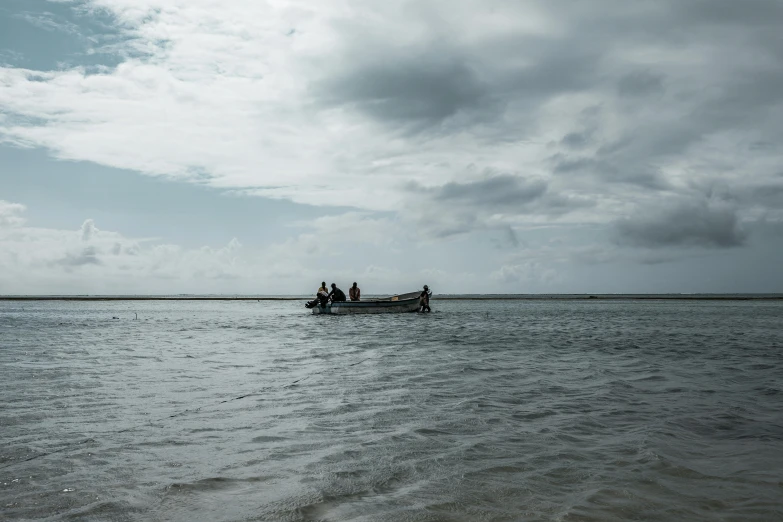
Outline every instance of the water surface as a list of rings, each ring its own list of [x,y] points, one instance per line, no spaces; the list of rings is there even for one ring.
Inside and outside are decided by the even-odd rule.
[[[433,314],[387,316],[310,316],[298,301],[233,302],[0,302],[0,518],[63,520],[684,520],[783,520],[782,302],[638,301],[433,301]]]

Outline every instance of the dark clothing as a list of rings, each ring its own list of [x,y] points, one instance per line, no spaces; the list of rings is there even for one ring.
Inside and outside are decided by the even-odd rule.
[[[431,310],[429,304],[429,299],[430,295],[427,290],[423,290],[420,295],[419,308],[420,313],[425,311],[430,312]]]
[[[344,302],[346,301],[346,297],[345,293],[341,290],[339,288],[335,287],[329,295],[329,298],[330,296],[332,302]]]
[[[326,306],[328,302],[327,294],[324,288],[320,288],[314,300],[310,301],[306,304],[306,308],[312,308],[319,304],[322,308]]]
[[[326,306],[328,302],[327,295],[323,293],[319,293],[314,300],[310,301],[306,304],[306,308],[312,308],[319,304],[322,308]]]

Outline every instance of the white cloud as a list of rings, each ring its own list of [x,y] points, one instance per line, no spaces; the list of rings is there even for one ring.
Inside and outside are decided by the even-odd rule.
[[[662,266],[684,260],[677,250],[630,250],[595,242],[597,227],[585,230],[576,247],[568,227],[517,230],[527,238],[516,244],[505,242],[501,248],[492,248],[489,239],[477,244],[478,237],[442,242],[424,247],[409,241],[405,223],[373,218],[354,212],[295,224],[296,236],[285,241],[254,248],[245,247],[237,237],[221,245],[189,248],[148,238],[137,238],[101,228],[90,218],[74,229],[57,229],[26,226],[22,214],[25,205],[3,201],[0,208],[0,294],[169,294],[184,293],[311,294],[322,279],[346,287],[357,280],[365,295],[412,291],[426,283],[438,293],[514,293],[599,291],[602,279],[593,277],[610,266],[611,291],[680,291],[675,282],[659,283],[637,272],[626,274],[616,268]],[[779,229],[768,231],[769,244],[760,243],[742,259],[751,262],[768,250],[772,268],[760,268],[755,291],[770,291],[780,284],[774,244],[779,244]],[[689,278],[689,291],[707,291],[721,269],[713,252],[690,251],[685,259],[699,270]],[[728,283],[724,291],[744,291],[734,283]],[[675,265],[666,272],[683,279]]]
[[[98,233],[98,229],[96,228],[93,219],[87,219],[83,224],[81,228],[81,233],[82,241],[90,241]]]
[[[498,270],[492,273],[492,278],[507,285],[507,292],[513,293],[524,286],[524,293],[532,293],[539,292],[548,287],[552,287],[553,284],[558,282],[559,278],[557,270],[553,267],[546,264],[534,261],[521,263],[512,265],[504,265]]]
[[[0,199],[0,227],[21,226],[25,220],[20,215],[26,208],[24,205],[16,203],[11,203]]]
[[[465,1],[436,0],[383,3],[227,0],[84,0],[78,6],[110,15],[121,35],[108,46],[91,50],[114,54],[119,66],[37,71],[0,66],[0,143],[45,148],[60,159],[87,161],[230,191],[324,206],[348,206],[358,211],[303,224],[292,239],[251,254],[238,246],[196,250],[132,239],[85,224],[80,232],[25,229],[20,207],[0,206],[0,222],[17,255],[43,266],[52,262],[73,274],[89,272],[122,281],[127,272],[174,281],[190,277],[216,281],[269,276],[271,282],[321,277],[319,264],[372,279],[384,267],[397,279],[426,277],[418,271],[443,269],[423,259],[415,272],[372,260],[367,248],[391,259],[408,247],[483,233],[504,235],[503,248],[520,246],[515,230],[538,226],[569,227],[573,239],[586,222],[605,227],[604,245],[611,249],[611,230],[625,231],[625,249],[669,249],[665,254],[621,255],[626,259],[673,259],[707,247],[747,249],[745,232],[725,239],[710,230],[745,231],[753,220],[783,221],[779,137],[783,132],[783,52],[777,34],[783,11],[776,0],[758,0],[737,9],[735,0],[635,2]],[[554,280],[540,260],[509,259],[493,265],[496,282]],[[607,260],[600,247],[584,248],[573,244],[543,248],[557,260]],[[673,211],[669,202],[712,200],[718,191],[731,213]],[[689,216],[703,223],[684,234],[659,231]],[[35,246],[24,252],[22,234]]]
[[[175,244],[166,244],[150,238],[132,238],[117,232],[99,229],[92,219],[86,219],[78,230],[26,227],[22,215],[24,205],[2,201],[0,208],[0,293],[121,293],[126,294],[198,292],[225,292],[275,294],[309,293],[312,282],[326,278],[344,285],[353,280],[360,280],[367,293],[409,291],[432,279],[431,274],[418,270],[407,270],[395,260],[393,244],[403,238],[402,229],[385,219],[366,219],[360,212],[326,217],[295,224],[299,234],[287,241],[248,251],[236,237],[220,247],[185,248]],[[383,258],[372,254],[381,248],[386,254]],[[376,261],[365,265],[368,254]],[[392,260],[391,267],[383,262]]]
[[[112,293],[116,291],[127,293],[158,293],[168,291],[177,291],[196,284],[209,288],[221,288],[220,279],[249,278],[253,269],[240,258],[241,245],[235,238],[222,248],[185,249],[175,245],[156,243],[152,240],[128,238],[119,233],[98,229],[92,219],[85,220],[79,230],[67,230],[27,227],[19,214],[24,210],[24,205],[1,202],[0,207],[0,272],[0,285],[3,293],[51,293],[64,292],[87,293]]]
[[[529,221],[610,221],[633,210],[628,199],[658,199],[664,192],[686,190],[689,178],[723,176],[735,187],[740,179],[730,171],[747,164],[750,157],[780,160],[780,151],[748,152],[748,139],[775,141],[783,100],[771,94],[781,79],[766,73],[781,62],[773,47],[760,54],[764,42],[750,15],[728,24],[734,35],[752,34],[740,47],[736,39],[718,39],[706,28],[723,20],[671,3],[628,5],[597,1],[589,9],[569,7],[565,12],[549,3],[534,1],[511,3],[496,1],[490,10],[479,2],[419,2],[389,5],[342,2],[273,2],[194,0],[87,0],[86,7],[112,14],[125,36],[121,65],[96,75],[80,68],[46,72],[0,68],[0,104],[11,117],[0,123],[0,140],[48,148],[60,158],[82,160],[251,193],[309,203],[394,211],[408,207],[412,197],[401,187],[413,180],[432,186],[479,181],[486,169],[548,181],[550,195],[590,202],[590,211],[565,205],[554,215],[550,205],[507,215]],[[723,132],[735,132],[730,158],[721,166],[707,164],[717,153],[700,145]],[[671,27],[671,20],[692,30],[674,49],[669,38],[649,38],[649,31]],[[627,28],[612,34],[600,33],[602,25],[618,22]],[[770,175],[757,160],[755,178]],[[757,96],[734,95],[755,89]],[[739,60],[723,59],[726,52]]]

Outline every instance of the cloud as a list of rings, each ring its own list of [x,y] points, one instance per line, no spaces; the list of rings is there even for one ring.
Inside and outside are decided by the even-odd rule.
[[[783,6],[775,0],[754,0],[743,5],[729,0],[698,0],[684,4],[680,4],[677,9],[682,16],[683,21],[707,25],[730,26],[747,26],[754,27],[775,26],[777,22],[783,19]]]
[[[98,258],[98,252],[96,247],[92,246],[84,247],[78,254],[68,253],[61,259],[55,261],[54,264],[58,264],[67,266],[99,265],[102,263]]]
[[[765,183],[758,186],[746,187],[746,192],[739,191],[738,195],[744,198],[747,203],[760,204],[772,211],[777,210],[783,210],[783,183],[780,182],[776,183]]]
[[[520,246],[520,243],[517,235],[510,226],[505,229],[504,239],[507,245],[512,248],[516,248]]]
[[[0,281],[4,293],[136,293],[226,292],[280,294],[303,293],[311,281],[328,277],[339,282],[361,278],[370,294],[419,287],[428,276],[417,266],[409,267],[403,251],[396,252],[397,243],[405,239],[405,230],[392,219],[371,217],[366,213],[354,212],[295,223],[291,227],[294,237],[252,249],[245,248],[238,238],[231,238],[222,245],[191,248],[150,238],[129,237],[119,232],[99,228],[93,219],[86,219],[80,227],[72,229],[40,228],[25,226],[21,215],[26,207],[18,203],[1,202],[0,208]]]
[[[400,239],[401,229],[392,219],[375,217],[363,212],[350,212],[338,215],[320,217],[310,221],[293,223],[293,227],[299,231],[299,235],[271,248],[279,253],[280,263],[287,264],[286,257],[293,255],[302,260],[313,259],[321,260],[342,257],[356,245],[360,244],[383,248],[390,252],[394,252],[396,242]]]
[[[16,13],[14,17],[25,21],[38,28],[48,31],[60,31],[71,34],[80,35],[79,27],[75,24],[66,20],[60,20],[57,16],[50,12],[37,13],[26,11],[24,12]]]
[[[624,97],[634,97],[638,96],[645,97],[654,94],[662,94],[664,91],[662,76],[648,71],[635,71],[624,76],[617,82],[618,94]]]
[[[553,267],[546,264],[534,261],[530,261],[511,265],[504,265],[499,269],[491,274],[492,279],[509,285],[513,288],[521,284],[528,285],[528,292],[532,293],[557,281],[559,277],[557,270]]]
[[[499,174],[479,180],[462,183],[450,182],[438,187],[424,188],[416,184],[409,186],[412,190],[428,194],[434,199],[450,205],[455,204],[478,206],[486,206],[494,210],[505,209],[509,207],[519,207],[540,198],[547,191],[547,183],[542,180],[528,180],[521,177],[505,174]]]
[[[387,49],[376,49],[379,55],[386,55],[380,61],[371,50],[362,49],[363,57],[356,60],[348,60],[349,65],[314,85],[313,91],[320,102],[328,106],[343,106],[357,109],[384,124],[410,126],[411,131],[418,131],[445,124],[449,119],[459,119],[462,126],[473,120],[482,120],[492,116],[497,110],[485,85],[463,57],[453,55],[450,49],[428,49],[423,53],[417,48],[395,50],[393,54]]]
[[[563,216],[594,207],[596,203],[593,199],[565,191],[559,192],[551,191],[549,182],[544,179],[511,174],[499,173],[487,168],[477,179],[458,182],[454,181],[434,186],[425,186],[415,182],[408,183],[406,188],[414,198],[414,202],[410,203],[405,213],[405,220],[414,222],[421,238],[447,238],[467,234],[474,231],[497,230],[504,238],[503,244],[513,245],[517,243],[513,230],[514,226],[530,220],[532,215],[541,220],[551,221]]]
[[[26,220],[19,215],[27,208],[21,204],[8,202],[0,199],[0,227],[6,227],[21,226]]]
[[[585,132],[570,132],[563,137],[560,142],[561,144],[570,149],[580,149],[585,147],[589,142],[590,138],[589,133]]]
[[[81,235],[82,241],[90,241],[98,232],[92,219],[88,219],[82,224],[81,231]]]
[[[747,236],[740,226],[735,208],[722,203],[703,200],[692,202],[682,202],[662,208],[653,208],[643,209],[636,215],[616,222],[616,240],[619,244],[648,247],[695,246],[717,248],[728,248],[744,245]]]
[[[0,67],[0,143],[45,148],[58,159],[81,160],[229,191],[319,205],[352,206],[362,215],[340,222],[344,235],[370,239],[366,230],[402,227],[424,240],[545,224],[576,227],[585,223],[602,224],[623,244],[724,247],[743,244],[743,220],[783,218],[775,191],[783,151],[776,145],[783,130],[783,48],[777,33],[782,8],[777,0],[624,2],[597,0],[586,4],[534,1],[361,3],[182,0],[85,0],[72,6],[110,21],[113,37],[101,40],[105,67],[70,66],[48,71]],[[691,201],[698,185],[720,184],[733,199],[733,210],[702,203],[673,208],[670,201]],[[287,247],[327,251],[309,229]],[[677,233],[672,222],[686,216],[694,222]],[[26,13],[38,23],[49,24],[46,13]],[[648,211],[627,219],[634,208],[664,210]]]
[[[23,205],[4,202],[0,207],[0,216],[4,209],[12,209],[14,218],[0,220],[0,283],[6,292],[34,293],[38,292],[49,293],[58,291],[84,293],[88,291],[99,293],[112,293],[120,290],[125,293],[160,293],[161,289],[173,291],[195,284],[207,288],[219,286],[220,279],[252,276],[253,268],[237,258],[242,245],[234,238],[224,247],[187,249],[142,238],[130,238],[113,231],[99,230],[92,219],[86,219],[78,230],[69,230],[28,227],[19,215],[24,209]]]

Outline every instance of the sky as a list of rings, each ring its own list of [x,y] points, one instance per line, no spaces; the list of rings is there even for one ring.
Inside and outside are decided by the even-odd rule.
[[[5,0],[0,5],[0,294],[312,294],[323,280],[345,288],[356,280],[365,294],[404,293],[427,284],[437,293],[783,293],[783,4],[778,0],[584,0],[425,0],[390,2],[333,0]]]

